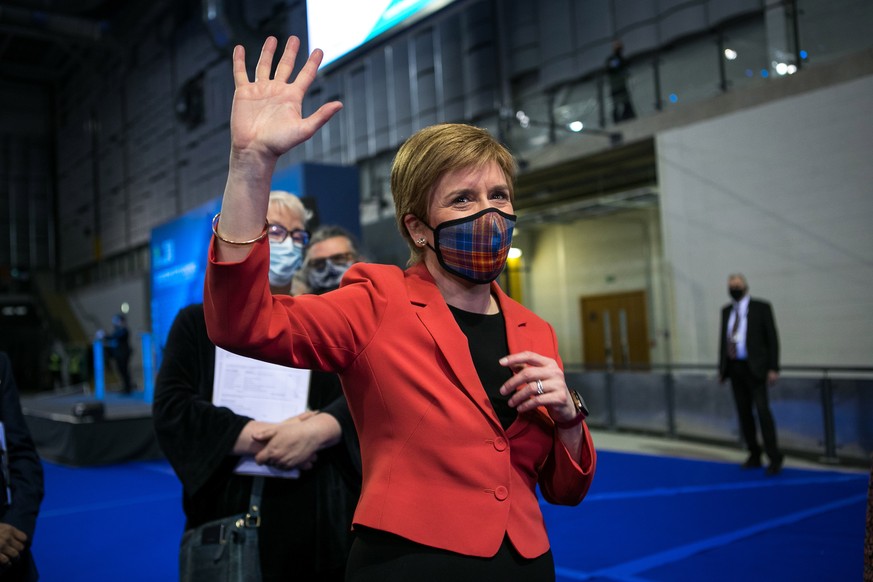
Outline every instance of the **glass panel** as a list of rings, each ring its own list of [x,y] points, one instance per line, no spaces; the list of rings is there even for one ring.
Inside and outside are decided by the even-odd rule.
[[[558,90],[555,95],[554,118],[558,128],[556,140],[560,142],[579,130],[570,124],[582,123],[582,131],[586,128],[602,128],[601,119],[600,104],[598,98],[598,84],[596,80],[590,80],[585,82],[566,86]]]
[[[871,451],[873,451],[873,381],[869,380],[832,380],[833,393],[836,454],[840,458],[847,458],[869,460]]]
[[[734,402],[728,385],[719,383],[715,374],[680,374],[674,374],[674,400],[676,409],[675,418],[677,435],[704,439],[725,441],[731,444],[739,444],[740,440]]]
[[[548,96],[541,94],[517,98],[515,111],[508,112],[508,120],[507,139],[512,148],[514,155],[523,157],[526,152],[538,150],[549,143],[550,106]]]
[[[871,47],[870,32],[873,27],[873,3],[869,0],[798,0],[799,13],[798,22],[801,53],[802,58],[812,64],[836,60],[840,57]]]
[[[628,86],[630,95],[630,100],[637,117],[648,116],[658,111],[658,103],[655,78],[655,59],[646,59],[639,62],[635,62],[629,68]],[[611,114],[606,117],[611,121]]]
[[[729,90],[738,88],[762,77],[762,70],[766,78],[769,69],[766,38],[763,21],[729,27],[724,33],[723,41],[724,53],[721,57],[724,61],[726,79]]]
[[[596,372],[566,371],[568,385],[578,388],[588,404],[592,414],[589,424],[593,426],[609,426],[609,406],[614,406],[615,428],[665,434],[668,430],[666,376],[660,373]],[[715,373],[687,372],[674,372],[672,382],[676,436],[720,442],[743,450],[730,383],[719,384]],[[780,448],[789,453],[798,453],[823,458],[826,452],[825,431],[822,407],[822,378],[782,375],[777,386],[769,390],[771,409],[775,419]],[[836,457],[845,462],[867,461],[873,446],[873,380],[856,378],[832,379]]]
[[[776,427],[777,437],[780,449],[800,451],[820,455],[824,454],[824,438],[823,417],[821,407],[821,378],[803,378],[787,377],[782,375],[776,387],[769,389],[770,403]],[[760,440],[760,429],[758,433]]]
[[[612,392],[615,404],[617,428],[639,430],[664,434],[668,432],[667,407],[665,389],[665,377],[661,374],[629,373],[618,372],[613,374]]]
[[[713,37],[706,37],[662,53],[660,64],[661,95],[664,111],[715,96],[721,93],[718,66],[718,45]]]
[[[607,382],[607,372],[577,372],[565,371],[565,377],[568,386],[577,390],[584,400],[590,412],[587,422],[590,426],[608,427],[609,423],[609,402],[606,388]]]

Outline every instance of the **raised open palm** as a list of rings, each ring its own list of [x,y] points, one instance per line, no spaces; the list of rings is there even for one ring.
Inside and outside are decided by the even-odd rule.
[[[235,87],[230,123],[232,150],[237,153],[245,152],[278,157],[308,139],[338,111],[343,107],[339,101],[326,103],[308,117],[303,117],[302,104],[305,95],[315,77],[323,56],[320,50],[314,50],[293,82],[289,82],[301,41],[295,36],[290,36],[272,78],[270,72],[278,42],[275,37],[268,37],[263,46],[255,71],[254,82],[250,81],[245,65],[245,52],[242,46],[236,46],[233,55],[233,72]]]

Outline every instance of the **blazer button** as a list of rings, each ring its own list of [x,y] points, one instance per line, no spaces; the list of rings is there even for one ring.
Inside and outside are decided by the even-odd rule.
[[[508,489],[503,486],[498,486],[494,491],[495,498],[499,501],[505,500],[508,496]]]
[[[502,452],[507,448],[507,442],[503,437],[499,437],[493,441],[493,445],[496,450]]]

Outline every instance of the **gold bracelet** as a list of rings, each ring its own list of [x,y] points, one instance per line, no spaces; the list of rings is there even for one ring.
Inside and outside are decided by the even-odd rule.
[[[221,212],[218,212],[214,217],[212,221],[212,231],[216,238],[225,243],[233,245],[242,246],[252,244],[264,238],[268,233],[269,223],[265,221],[265,225],[261,234],[255,238],[247,241],[240,242],[227,239],[223,237],[218,233],[217,228]]]

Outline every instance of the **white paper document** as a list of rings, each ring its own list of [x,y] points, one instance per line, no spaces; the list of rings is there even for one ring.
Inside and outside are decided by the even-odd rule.
[[[282,366],[234,354],[216,346],[213,400],[214,405],[226,407],[238,414],[250,417],[260,421],[279,422],[306,412],[311,371]],[[257,464],[253,457],[243,457],[235,469],[236,473],[291,478],[299,477],[299,471],[295,469],[287,471]]]

